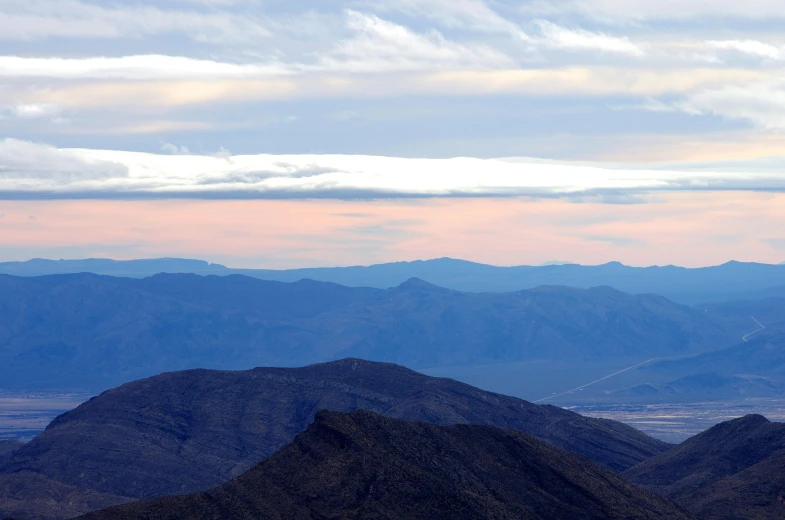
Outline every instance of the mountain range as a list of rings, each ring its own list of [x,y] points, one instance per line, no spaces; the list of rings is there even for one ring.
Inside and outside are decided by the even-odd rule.
[[[263,518],[273,520],[346,519],[456,519],[607,520],[648,519],[686,520],[688,516],[663,498],[630,485],[606,469],[582,457],[547,445],[521,433],[486,426],[464,425],[446,427],[398,420],[363,411],[346,414],[323,411],[292,443],[241,476],[217,488],[196,495],[165,498],[122,506],[86,515],[83,520],[217,520],[221,519],[244,520]]]
[[[681,305],[655,295],[631,295],[606,287],[587,289],[548,287],[509,293],[465,293],[437,287],[415,278],[391,289],[356,288],[306,280],[293,283],[272,282],[241,276],[209,276],[162,274],[141,280],[84,274],[27,277],[0,276],[0,379],[5,387],[75,389],[101,389],[167,371],[195,368],[244,369],[260,366],[297,366],[347,357],[393,362],[417,368],[521,362],[631,364],[654,358],[695,354],[734,345],[753,326],[743,320],[713,317],[711,313]]]
[[[674,266],[630,267],[617,262],[594,266],[584,266],[576,264],[500,267],[446,258],[431,260],[382,264],[366,266],[280,270],[248,269],[235,269],[198,260],[161,259],[118,261],[103,259],[69,260],[52,260],[36,259],[25,262],[0,262],[0,273],[21,276],[34,276],[88,272],[105,275],[142,278],[161,273],[187,273],[224,276],[238,274],[271,281],[294,282],[305,279],[336,283],[353,287],[371,287],[383,289],[397,286],[411,278],[419,278],[438,286],[466,292],[512,292],[547,285],[557,285],[585,288],[607,285],[624,292],[637,294],[650,293],[659,294],[677,302],[693,305],[707,302],[777,297],[785,297],[785,264],[778,265],[732,262],[717,266],[698,268],[686,268]]]
[[[659,455],[646,460],[623,473],[628,480],[669,497],[694,513],[699,518],[722,520],[748,520],[785,518],[785,424],[771,422],[759,415],[752,415],[720,424]]]
[[[196,370],[166,374],[127,384],[102,394],[54,420],[45,432],[14,452],[0,466],[0,489],[6,490],[0,513],[32,519],[55,519],[130,500],[202,491],[235,478],[288,443],[308,426],[320,408],[346,412],[364,409],[395,418],[443,425],[462,424],[490,425],[522,432],[557,447],[575,452],[619,472],[664,451],[670,446],[619,422],[585,417],[557,407],[535,405],[522,400],[483,391],[452,380],[432,378],[395,365],[349,359],[297,369],[263,368],[240,372]]]

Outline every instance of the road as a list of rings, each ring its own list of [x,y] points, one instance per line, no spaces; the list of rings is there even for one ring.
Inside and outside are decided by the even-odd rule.
[[[751,316],[750,315],[751,318],[760,328],[742,337],[743,342],[748,342],[748,338],[753,335],[765,329],[766,327],[759,322],[755,317]]]
[[[565,392],[553,395],[533,402],[534,403],[539,403],[562,396],[570,394],[574,392],[579,391],[598,383],[616,376],[623,373],[643,366],[662,359],[663,358],[654,358],[649,360],[613,373],[604,377]],[[758,329],[743,336],[742,340],[747,343],[749,337],[767,328],[754,317],[750,315],[751,319],[760,327]]]
[[[613,377],[623,373],[640,367],[661,359],[662,358],[654,358],[649,360],[624,369],[576,388],[570,390],[562,393],[553,395],[533,402],[534,403],[539,403],[584,389],[595,384]]]

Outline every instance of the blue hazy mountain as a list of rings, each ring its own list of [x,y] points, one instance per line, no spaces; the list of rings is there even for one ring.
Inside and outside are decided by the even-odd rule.
[[[5,274],[17,276],[39,276],[59,274],[92,273],[105,275],[138,278],[146,277],[161,273],[180,273],[223,274],[228,270],[225,266],[218,264],[213,264],[200,260],[162,258],[160,259],[146,259],[119,261],[106,259],[59,260],[37,259],[21,262],[0,262],[0,274]]]
[[[785,265],[731,262],[718,266],[699,268],[686,268],[673,266],[631,267],[615,262],[597,266],[585,266],[573,264],[536,266],[500,267],[447,258],[433,260],[391,263],[368,266],[279,270],[232,269],[198,260],[164,259],[119,261],[98,259],[78,260],[40,260],[0,263],[0,273],[25,276],[87,272],[106,275],[141,278],[160,273],[185,273],[222,275],[239,274],[266,280],[289,282],[309,279],[356,287],[388,288],[397,286],[411,278],[418,278],[439,286],[467,292],[507,292],[529,289],[545,285],[558,285],[585,288],[607,285],[632,294],[656,293],[682,303],[695,304],[704,302],[785,296]]]
[[[295,366],[347,357],[393,362],[417,368],[441,366],[560,362],[578,366],[585,362],[633,364],[650,358],[688,355],[733,345],[750,326],[738,320],[717,320],[709,313],[672,302],[657,295],[632,295],[607,287],[588,289],[547,287],[508,293],[467,293],[444,289],[415,278],[391,289],[360,288],[307,280],[291,283],[265,281],[243,276],[200,276],[188,274],[162,274],[143,279],[119,278],[87,274],[26,277],[0,276],[0,379],[4,387],[47,388],[102,388],[167,371],[195,368],[245,369],[257,366]]]

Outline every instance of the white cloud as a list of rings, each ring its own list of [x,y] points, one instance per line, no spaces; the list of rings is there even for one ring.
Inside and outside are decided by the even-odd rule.
[[[309,72],[378,72],[457,69],[485,69],[514,67],[515,63],[506,55],[483,44],[461,44],[448,40],[437,31],[419,34],[403,26],[369,15],[353,11],[346,11],[346,24],[353,36],[336,42],[332,48],[313,55],[315,59],[313,63],[292,62],[288,63],[276,62],[239,64],[164,55],[144,55],[117,57],[66,58],[36,58],[13,56],[0,56],[0,77],[15,78],[30,78],[41,77],[61,79],[122,79],[145,80],[172,79],[224,79],[261,78]]]
[[[462,158],[448,159],[412,159],[366,156],[327,155],[288,155],[224,156],[169,155],[93,150],[60,150],[42,145],[12,140],[0,141],[0,192],[7,198],[139,197],[240,198],[314,198],[500,196],[573,196],[591,194],[621,195],[664,190],[700,190],[733,189],[746,190],[785,189],[785,180],[779,172],[761,172],[750,174],[704,171],[690,172],[608,169],[570,164],[546,163],[530,159],[503,160]]]
[[[367,7],[382,12],[400,12],[412,17],[427,18],[441,25],[448,27],[469,29],[479,31],[508,33],[525,41],[529,40],[528,35],[515,23],[501,16],[493,10],[482,0],[397,0],[381,1],[375,0],[362,4]]]
[[[14,139],[0,140],[0,191],[7,189],[24,191],[55,190],[65,187],[73,183],[82,183],[86,185],[99,186],[101,181],[126,177],[128,173],[127,166],[110,160],[91,158],[75,152],[55,148],[51,146]]]
[[[8,119],[31,120],[41,119],[60,120],[61,109],[57,105],[47,104],[18,104],[20,105],[9,106],[4,108],[0,108],[0,119]]]
[[[164,142],[161,146],[161,151],[168,154],[175,155],[188,155],[192,152],[185,146],[178,146],[168,142]]]
[[[538,20],[537,24],[540,28],[544,39],[539,42],[548,47],[571,50],[586,51],[597,51],[609,53],[622,54],[639,57],[645,54],[642,47],[632,42],[627,37],[617,37],[589,31],[582,29],[569,29],[544,20]]]
[[[461,69],[471,68],[484,69],[514,66],[514,62],[507,56],[485,45],[471,44],[462,44],[450,41],[434,29],[426,34],[418,34],[406,27],[382,19],[375,16],[353,11],[347,11],[347,26],[356,33],[355,37],[341,41],[331,50],[325,53],[314,68],[320,70],[358,72],[387,72],[391,71]]]
[[[0,56],[0,77],[42,77],[64,79],[142,79],[191,79],[195,78],[218,79],[274,76],[292,73],[291,69],[279,64],[236,64],[159,55],[141,55],[137,56],[78,58],[32,58],[12,56]]]
[[[681,110],[677,104],[673,103],[668,103],[652,98],[648,98],[641,103],[618,105],[613,105],[609,106],[614,110],[641,110],[650,112],[667,113],[677,112]]]
[[[742,85],[737,85],[702,91],[689,96],[681,105],[684,110],[700,114],[712,114],[729,119],[746,120],[761,128],[772,130],[785,130],[785,80],[779,80]]]
[[[733,51],[744,54],[761,58],[773,60],[781,60],[785,55],[783,49],[770,44],[754,40],[724,40],[722,41],[708,41],[707,44],[716,49]]]
[[[266,18],[247,14],[216,11],[179,10],[165,10],[155,7],[136,4],[116,4],[110,7],[78,0],[5,0],[0,7],[0,40],[19,40],[26,41],[53,38],[106,39],[131,38],[167,34],[178,34],[197,41],[215,44],[227,44],[250,43],[268,39],[271,35]]]
[[[785,3],[775,0],[747,0],[743,2],[735,0],[530,0],[521,5],[520,10],[528,14],[545,15],[578,14],[587,18],[608,22],[615,21],[678,20],[692,20],[700,22],[708,18],[757,19],[785,18]]]

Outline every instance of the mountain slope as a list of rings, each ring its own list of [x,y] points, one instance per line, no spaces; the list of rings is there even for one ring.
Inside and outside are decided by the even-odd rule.
[[[606,287],[583,289],[547,287],[506,294],[475,294],[454,292],[415,279],[389,290],[347,287],[308,280],[292,283],[268,282],[240,276],[159,275],[140,280],[82,274],[29,278],[0,276],[0,379],[6,387],[104,388],[166,371],[194,368],[243,369],[264,365],[293,366],[352,356],[421,368],[447,365],[552,360],[620,362],[700,352],[734,344],[747,328],[737,330],[700,312],[653,295],[632,296]]]
[[[10,456],[24,445],[22,443],[16,440],[0,440],[0,463],[11,457]]]
[[[320,412],[311,426],[292,443],[239,478],[213,490],[195,496],[173,497],[118,507],[84,516],[84,520],[124,519],[169,520],[212,519],[233,520],[258,519],[366,518],[389,519],[519,518],[548,520],[587,519],[686,519],[676,507],[656,495],[634,488],[603,468],[579,456],[547,446],[533,438],[511,431],[479,426],[459,426],[445,427],[400,421],[363,411],[347,414]]]
[[[634,399],[636,392],[648,387],[649,393],[645,398],[652,402],[673,400],[698,399],[735,399],[755,397],[773,397],[785,395],[785,327],[780,325],[775,328],[769,327],[749,337],[748,341],[729,348],[679,359],[656,362],[637,371],[637,376],[645,385],[613,392],[611,396],[617,399]]]
[[[464,423],[492,425],[521,431],[562,448],[573,450],[619,471],[667,449],[667,445],[619,422],[589,418],[553,406],[538,406],[518,399],[490,393],[451,380],[428,377],[398,366],[351,359],[297,369],[260,368],[244,372],[194,371],[171,373],[128,384],[100,395],[56,419],[45,432],[14,453],[10,460],[0,466],[0,475],[12,476],[22,471],[44,476],[65,485],[81,487],[94,492],[137,499],[205,490],[237,476],[285,445],[306,428],[320,408],[348,412],[363,408],[397,418],[446,425]]]
[[[747,516],[741,511],[751,503],[765,510],[777,512],[772,516],[764,516],[760,518],[782,518],[785,514],[785,505],[780,500],[783,489],[777,485],[785,482],[782,476],[785,451],[785,424],[773,423],[759,415],[752,415],[720,424],[659,455],[640,463],[622,474],[629,481],[662,494],[692,510],[699,516],[709,518],[757,518]],[[708,516],[711,511],[718,516]]]
[[[93,491],[82,487],[64,484],[39,474],[24,471],[7,475],[0,474],[0,518],[13,518],[26,520],[39,519],[55,519],[72,518],[85,512],[104,508],[131,501],[127,498]]]
[[[748,520],[776,520],[785,518],[785,452],[781,451],[740,472],[722,479],[697,492],[692,498],[692,509],[699,511],[703,517],[719,520],[736,520],[740,518]]]

